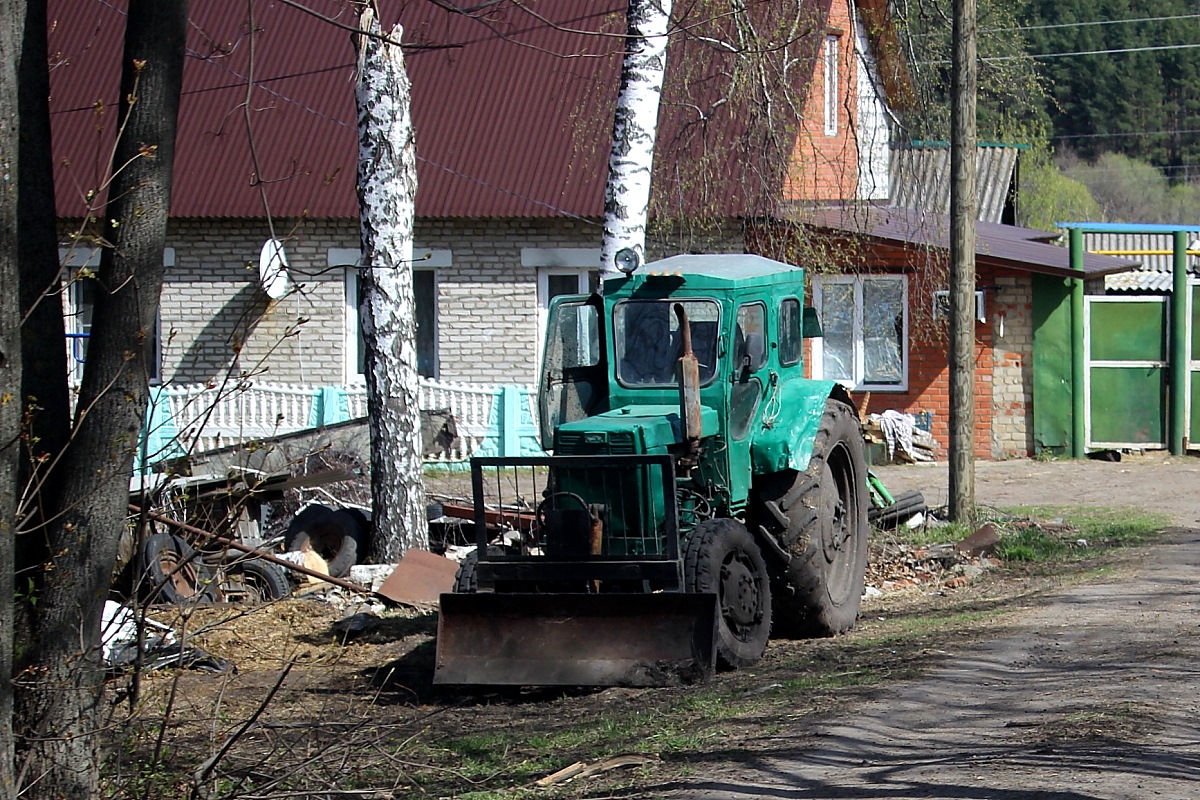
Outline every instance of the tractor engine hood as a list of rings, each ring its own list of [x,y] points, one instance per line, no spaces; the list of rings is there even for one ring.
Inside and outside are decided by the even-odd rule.
[[[679,405],[656,405],[631,405],[560,425],[556,434],[555,454],[588,453],[637,454],[666,453],[669,447],[682,444],[684,435]],[[718,415],[715,409],[701,406],[701,437],[705,438],[718,433]]]

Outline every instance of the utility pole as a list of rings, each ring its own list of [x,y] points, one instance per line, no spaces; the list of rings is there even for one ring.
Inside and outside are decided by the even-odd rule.
[[[976,103],[977,72],[976,45],[977,26],[976,0],[953,0],[953,50],[952,79],[950,288],[950,457],[949,472],[950,516],[953,521],[973,522],[975,509],[974,430],[975,316],[975,227],[977,216],[976,161],[977,150]]]

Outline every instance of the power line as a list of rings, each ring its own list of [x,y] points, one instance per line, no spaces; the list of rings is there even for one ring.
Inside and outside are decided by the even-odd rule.
[[[1131,48],[1123,48],[1068,52],[985,57],[980,60],[987,62],[1009,61],[1028,58],[1033,59],[1042,59],[1092,55],[1129,53],[1200,48],[1200,43],[1191,43],[1187,44],[1150,46]],[[938,63],[949,63],[943,61]]]
[[[1016,31],[1027,31],[1096,26],[1132,23],[1165,21],[1200,18],[1200,14],[1187,14],[1185,15],[1150,17],[1127,19],[1091,21],[1049,24],[1032,26],[1018,26],[981,29],[981,33]]]
[[[1114,138],[1139,136],[1168,135],[1200,133],[1200,129],[1177,129],[1175,130],[1164,130],[1121,132],[1101,133],[1079,134],[1059,135],[1048,137],[1052,140],[1067,139],[1100,138]]]

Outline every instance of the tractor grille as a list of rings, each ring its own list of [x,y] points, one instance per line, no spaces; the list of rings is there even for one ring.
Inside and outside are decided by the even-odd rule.
[[[637,455],[636,441],[632,431],[601,433],[570,431],[572,432],[560,431],[558,435],[556,453],[560,455]]]

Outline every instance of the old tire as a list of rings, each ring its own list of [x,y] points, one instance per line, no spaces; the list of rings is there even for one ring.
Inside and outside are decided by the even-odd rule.
[[[138,554],[136,570],[141,582],[141,590],[146,602],[178,604],[213,602],[215,598],[213,577],[196,552],[185,540],[176,534],[160,532],[146,537]]]
[[[798,636],[831,636],[851,629],[856,620],[863,590],[869,535],[865,462],[861,429],[857,416],[848,404],[829,398],[818,429],[809,466],[804,472],[785,472],[770,476],[759,485],[752,520],[773,535],[790,557],[788,564],[774,572],[776,626],[781,633]]]
[[[311,506],[294,517],[285,534],[285,551],[300,551],[313,550],[325,560],[331,577],[346,577],[361,555],[365,555],[368,543],[366,530],[354,515],[344,510],[335,511],[323,506]]]
[[[257,558],[252,558],[237,561],[225,567],[227,578],[221,589],[228,594],[241,594],[245,602],[256,603],[263,603],[288,597],[292,591],[292,586],[283,567]]]
[[[871,508],[868,513],[869,520],[873,526],[881,530],[895,529],[902,522],[916,515],[928,511],[922,492],[914,490],[902,493],[895,496],[892,504],[882,508]]]
[[[477,593],[477,570],[479,558],[477,548],[466,555],[460,563],[457,571],[453,588],[453,593]],[[493,545],[488,547],[488,555],[504,555],[506,551],[503,547]]]
[[[686,591],[699,593],[710,592],[717,594],[719,611],[717,653],[720,662],[724,667],[735,668],[750,666],[762,658],[770,633],[772,616],[770,582],[766,565],[757,543],[744,525],[732,519],[714,519],[701,522],[689,536],[684,558],[684,582]]]

